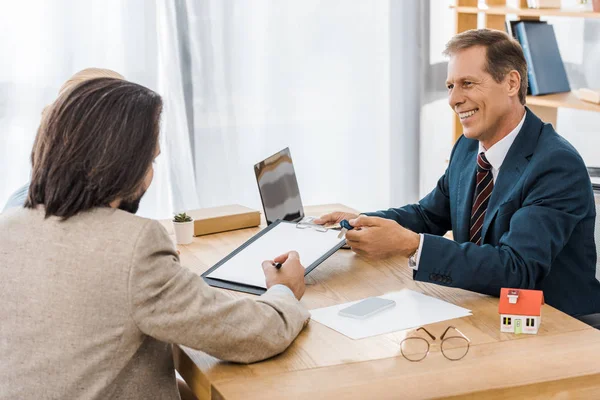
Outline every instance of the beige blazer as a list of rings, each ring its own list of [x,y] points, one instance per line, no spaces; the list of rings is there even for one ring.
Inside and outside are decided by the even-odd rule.
[[[206,352],[220,359],[246,363],[262,360],[284,351],[308,322],[309,314],[292,295],[283,292],[268,293],[260,297],[234,299],[224,291],[208,287],[201,277],[180,265],[178,255],[164,228],[156,221],[138,217],[120,210],[101,208],[80,214],[64,222],[54,217],[44,219],[44,209],[33,210],[18,208],[0,216],[0,399],[179,399],[170,343],[177,343]]]

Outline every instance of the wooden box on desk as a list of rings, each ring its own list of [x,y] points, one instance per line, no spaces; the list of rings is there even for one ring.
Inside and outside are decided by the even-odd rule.
[[[186,211],[194,220],[194,236],[198,236],[258,226],[260,223],[260,212],[240,205],[228,205],[224,206]]]

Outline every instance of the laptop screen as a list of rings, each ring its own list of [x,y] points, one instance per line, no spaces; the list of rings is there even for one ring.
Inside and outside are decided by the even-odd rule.
[[[304,216],[304,212],[293,164],[289,148],[285,148],[279,152],[256,164],[254,168],[266,220],[268,225],[279,219],[296,222],[300,221]]]

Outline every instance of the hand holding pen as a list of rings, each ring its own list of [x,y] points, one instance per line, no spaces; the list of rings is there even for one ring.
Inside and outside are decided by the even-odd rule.
[[[301,298],[305,290],[304,275],[305,269],[300,262],[299,256],[296,251],[291,251],[276,257],[272,260],[267,260],[262,263],[263,270],[265,274],[267,288],[277,284],[282,284],[290,288],[298,300]]]

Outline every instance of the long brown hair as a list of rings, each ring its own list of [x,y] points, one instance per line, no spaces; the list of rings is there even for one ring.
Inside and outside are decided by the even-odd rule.
[[[162,100],[158,94],[140,85],[119,79],[100,78],[85,81],[62,93],[42,120],[37,134],[32,152],[32,174],[30,187],[25,207],[34,208],[39,205],[45,205],[46,216],[58,216],[66,219],[80,212],[97,207],[107,206],[116,199],[130,199],[139,194],[144,178],[150,167],[157,148]]]

